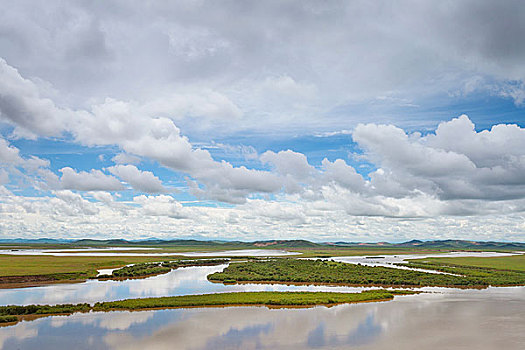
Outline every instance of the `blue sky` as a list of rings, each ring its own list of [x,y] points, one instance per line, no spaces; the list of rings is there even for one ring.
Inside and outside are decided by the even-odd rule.
[[[435,4],[404,1],[398,3],[283,1],[243,4],[224,1],[143,3],[110,1],[105,4],[51,1],[44,3],[22,2],[2,4],[0,49],[0,237],[191,238],[244,239],[304,238],[313,240],[382,241],[455,238],[489,240],[524,240],[525,180],[525,80],[524,7],[520,2],[464,1]]]

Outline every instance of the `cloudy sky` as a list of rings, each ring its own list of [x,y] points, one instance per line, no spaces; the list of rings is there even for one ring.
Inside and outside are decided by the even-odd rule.
[[[410,239],[461,239],[525,241],[525,5],[520,1],[275,1],[6,1],[0,0],[0,173],[0,238],[27,237],[92,238],[195,238],[251,240],[300,237],[316,241],[402,241]]]

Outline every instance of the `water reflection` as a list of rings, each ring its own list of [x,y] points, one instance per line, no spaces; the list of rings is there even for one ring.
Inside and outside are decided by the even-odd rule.
[[[409,270],[438,274],[448,274],[453,275],[453,274],[432,270],[408,267],[409,266],[396,265],[403,263],[410,259],[441,258],[475,257],[502,257],[506,256],[519,255],[518,253],[483,252],[482,252],[447,252],[449,253],[426,254],[406,254],[377,256],[352,256],[328,258],[335,261],[356,264],[360,264],[370,266],[379,266],[386,267]]]
[[[298,286],[278,284],[253,284],[225,285],[218,283],[212,283],[207,280],[207,275],[224,269],[227,265],[190,267],[176,269],[166,274],[148,278],[122,281],[106,281],[90,280],[84,283],[70,284],[59,284],[37,287],[9,289],[0,289],[0,305],[47,304],[88,302],[107,301],[132,298],[212,293],[246,291],[318,291],[357,292],[367,289],[375,289],[370,287],[365,288],[359,287],[299,285]],[[361,256],[351,257],[338,257],[333,260],[348,262],[395,267],[391,263],[398,262],[408,258],[417,257],[422,258],[430,255],[400,255],[398,256],[387,256],[381,259]],[[500,256],[505,254],[487,252],[477,253],[462,252],[458,253],[441,254],[437,256]],[[444,288],[427,288],[417,289],[427,291],[438,291]]]
[[[307,344],[309,348],[334,348],[347,345],[350,346],[363,345],[371,342],[382,332],[382,327],[375,319],[375,312],[371,312],[367,315],[366,319],[359,323],[355,329],[351,329],[348,334],[339,336],[336,334],[330,334],[330,330],[327,330],[326,322],[321,322],[318,326],[309,333],[307,337]]]
[[[262,307],[203,308],[149,311],[76,314],[72,316],[53,316],[0,329],[0,349],[54,349],[58,348],[93,349],[257,349],[475,349],[522,349],[525,339],[525,288],[490,288],[482,291],[472,290],[468,291],[450,290],[444,293],[436,293],[398,297],[390,302],[343,305],[330,308],[318,307],[307,309],[270,309]]]
[[[76,303],[84,302],[93,303],[100,301],[106,301],[130,298],[185,295],[224,292],[251,291],[330,291],[353,292],[360,291],[365,288],[353,287],[338,287],[305,285],[299,286],[276,284],[251,284],[225,285],[218,283],[212,283],[207,280],[207,274],[223,270],[227,265],[219,265],[217,266],[189,267],[177,269],[165,274],[148,278],[122,281],[106,281],[90,280],[84,283],[72,284],[59,284],[37,287],[9,289],[0,289],[0,305]]]
[[[61,250],[51,249],[26,249],[22,248],[12,249],[2,249],[0,246],[0,254],[13,255],[37,255],[60,256],[149,256],[176,256],[197,257],[246,256],[271,257],[276,256],[293,256],[303,254],[296,252],[290,252],[285,250],[269,249],[246,249],[219,251],[206,252],[154,252],[163,248],[120,247],[94,248],[60,249]],[[127,250],[133,251],[138,250],[148,250],[144,253],[134,252],[121,252]]]

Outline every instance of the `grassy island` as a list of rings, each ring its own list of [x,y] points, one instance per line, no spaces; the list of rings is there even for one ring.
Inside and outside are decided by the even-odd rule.
[[[177,260],[160,262],[144,263],[133,264],[113,271],[111,275],[103,275],[96,277],[100,279],[106,279],[110,278],[117,279],[134,278],[147,277],[167,273],[174,269],[181,267],[200,266],[210,266],[228,263],[230,259],[196,259],[194,260]]]
[[[375,267],[322,260],[275,259],[266,261],[253,261],[231,264],[221,272],[214,273],[207,276],[210,281],[227,283],[244,282],[281,282],[292,283],[297,282],[359,285],[366,286],[374,285],[381,286],[428,286],[461,287],[482,287],[490,285],[525,285],[525,272],[492,270],[480,270],[480,268],[464,269],[449,269],[442,272],[450,272],[458,275],[428,273],[424,272],[383,267]],[[421,267],[430,268],[428,264],[423,265],[419,264],[413,267]]]
[[[372,290],[358,293],[314,292],[242,292],[190,295],[167,297],[130,299],[108,302],[98,302],[92,306],[88,304],[33,305],[19,306],[14,305],[0,306],[0,323],[15,323],[22,319],[29,317],[30,319],[48,315],[67,315],[79,312],[127,310],[161,309],[172,308],[251,305],[287,307],[300,306],[305,307],[319,305],[331,305],[362,302],[385,301],[393,299],[395,295],[415,294],[409,291]]]
[[[301,306],[330,305],[370,301],[388,300],[393,299],[395,294],[412,294],[412,292],[406,291],[399,292],[395,291],[379,290],[373,290],[356,293],[316,292],[246,292],[220,293],[197,295],[189,295],[169,297],[150,298],[130,299],[119,301],[96,303],[93,309],[97,311],[120,310],[131,310],[206,306],[260,305],[285,307],[286,306]]]

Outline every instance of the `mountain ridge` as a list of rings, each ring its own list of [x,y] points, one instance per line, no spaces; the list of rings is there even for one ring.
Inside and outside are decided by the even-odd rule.
[[[452,239],[442,240],[430,240],[426,241],[414,239],[409,241],[399,243],[379,242],[347,242],[343,241],[327,242],[314,242],[307,240],[298,239],[290,240],[266,240],[246,242],[240,241],[210,240],[184,239],[164,239],[150,238],[142,240],[110,239],[105,240],[95,239],[56,239],[46,238],[30,239],[16,238],[14,239],[0,239],[0,244],[40,244],[44,245],[51,244],[64,244],[76,246],[175,246],[210,247],[224,246],[228,248],[270,248],[275,249],[298,248],[351,248],[366,247],[389,248],[411,248],[460,249],[525,249],[525,243],[519,242],[480,241],[466,240],[456,240]]]

